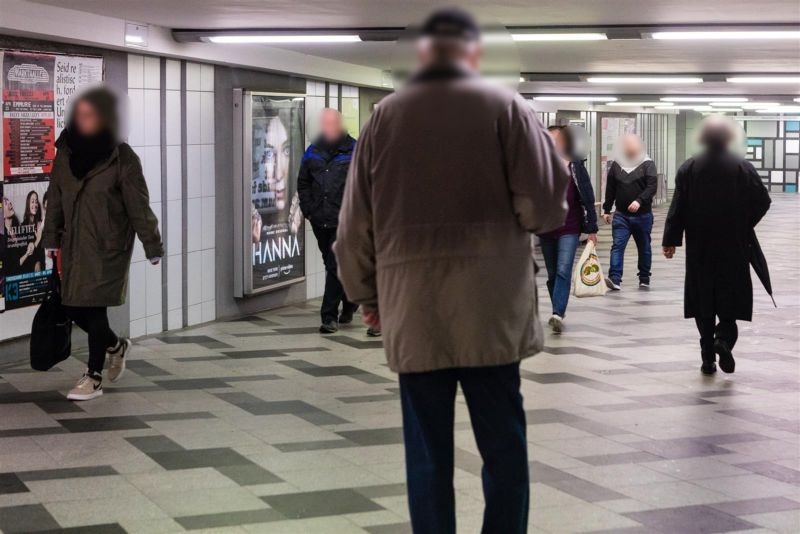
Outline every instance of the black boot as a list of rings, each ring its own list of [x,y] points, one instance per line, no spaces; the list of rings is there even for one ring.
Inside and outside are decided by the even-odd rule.
[[[717,371],[715,360],[716,360],[716,356],[714,352],[702,352],[701,356],[702,358],[701,372],[705,375],[713,375]]]
[[[719,355],[719,365],[723,372],[728,373],[734,373],[735,369],[735,362],[730,345],[721,339],[717,338],[714,343],[714,352]]]

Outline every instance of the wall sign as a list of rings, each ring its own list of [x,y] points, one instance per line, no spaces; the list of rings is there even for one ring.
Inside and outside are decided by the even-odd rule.
[[[303,220],[297,193],[297,177],[304,148],[305,99],[303,94],[277,94],[234,90],[235,207],[235,295],[239,297],[260,293],[305,280],[305,251]]]
[[[70,99],[84,87],[101,82],[103,78],[103,58],[70,56],[16,51],[0,51],[0,109],[3,117],[0,123],[0,138],[2,142],[2,174],[0,178],[1,214],[3,222],[0,232],[0,310],[20,308],[41,302],[53,262],[45,254],[41,241],[47,205],[46,194],[55,153],[55,142],[64,127]]]

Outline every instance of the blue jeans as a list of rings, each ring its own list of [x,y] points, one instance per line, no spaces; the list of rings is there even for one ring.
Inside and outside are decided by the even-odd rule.
[[[529,500],[529,482],[525,415],[520,388],[519,363],[509,365],[469,368],[455,368],[428,372],[399,374],[402,407],[409,509],[414,534],[456,534],[455,496],[453,484],[454,466],[454,410],[457,387],[459,383],[466,400],[478,449],[483,461],[482,475],[485,504],[482,533],[523,534],[527,531]]]
[[[551,300],[553,313],[564,318],[571,290],[572,274],[574,260],[579,242],[579,234],[568,234],[557,238],[540,238],[540,244],[547,272],[547,287]]]
[[[638,275],[640,282],[649,283],[651,274],[652,255],[651,248],[651,234],[653,223],[653,213],[648,213],[637,215],[627,215],[617,211],[614,215],[612,221],[612,234],[613,242],[611,250],[608,278],[619,285],[622,280],[625,248],[632,235],[638,250]]]

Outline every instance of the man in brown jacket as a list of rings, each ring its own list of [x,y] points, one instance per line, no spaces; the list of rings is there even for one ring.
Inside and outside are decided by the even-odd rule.
[[[367,323],[382,323],[389,367],[400,374],[409,502],[414,533],[455,533],[453,425],[455,397],[459,382],[469,407],[477,444],[482,457],[485,499],[484,532],[511,534],[526,532],[528,507],[528,471],[524,413],[520,387],[519,361],[540,351],[542,343],[529,232],[541,232],[560,227],[566,215],[565,194],[569,176],[548,135],[522,96],[491,85],[475,74],[480,48],[480,32],[470,15],[454,8],[435,12],[423,26],[417,46],[421,67],[404,89],[382,100],[362,131],[346,186],[335,249],[339,264],[339,276],[351,301],[364,305]]]

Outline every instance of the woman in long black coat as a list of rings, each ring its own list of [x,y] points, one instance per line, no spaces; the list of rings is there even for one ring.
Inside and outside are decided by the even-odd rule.
[[[700,141],[706,149],[702,155],[686,160],[677,173],[673,198],[665,226],[662,251],[667,258],[672,258],[676,247],[681,246],[684,231],[686,235],[686,261],[684,317],[695,319],[701,337],[702,373],[713,374],[716,370],[715,360],[718,353],[720,369],[730,374],[736,369],[732,351],[738,336],[736,320],[751,321],[753,301],[749,262],[752,230],[766,213],[771,201],[759,175],[751,164],[728,150],[736,135],[735,126],[721,117],[707,120],[702,130]]]

